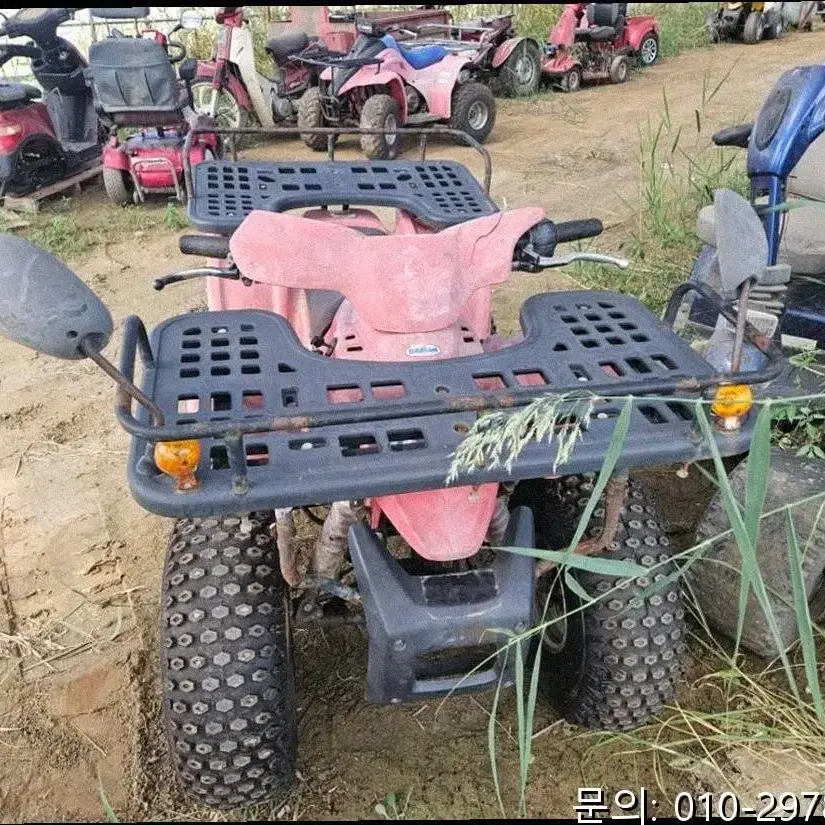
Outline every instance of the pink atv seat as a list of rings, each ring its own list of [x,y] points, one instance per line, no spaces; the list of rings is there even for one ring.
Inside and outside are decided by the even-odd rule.
[[[350,228],[285,213],[253,211],[235,232],[230,241],[232,255],[243,276],[259,283],[306,290],[334,290],[341,293],[351,302],[361,320],[375,330],[388,333],[423,333],[443,330],[456,324],[475,292],[507,280],[511,273],[514,247],[523,235],[545,217],[542,209],[526,208],[471,220],[435,234],[368,236]]]

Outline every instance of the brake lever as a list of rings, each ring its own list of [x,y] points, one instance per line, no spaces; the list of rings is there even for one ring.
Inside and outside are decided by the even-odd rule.
[[[626,259],[598,253],[586,252],[575,252],[556,257],[549,257],[541,256],[531,250],[522,250],[521,258],[513,263],[513,270],[535,273],[545,269],[562,267],[578,262],[586,262],[614,266],[625,271],[630,266],[630,262]]]
[[[166,276],[159,277],[154,279],[152,285],[156,291],[161,291],[168,286],[190,280],[206,277],[213,277],[236,281],[240,280],[246,282],[241,276],[237,268],[222,269],[220,268],[204,267],[177,272]]]

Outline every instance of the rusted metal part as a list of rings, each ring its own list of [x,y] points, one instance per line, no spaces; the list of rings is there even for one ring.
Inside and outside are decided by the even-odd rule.
[[[133,399],[143,406],[150,412],[156,426],[163,427],[165,422],[163,411],[131,381],[124,375],[92,346],[83,341],[80,345],[81,351],[117,384],[118,390],[116,401],[118,409],[130,412]]]
[[[275,510],[276,522],[270,526],[270,533],[274,531],[279,553],[279,560],[281,573],[286,583],[292,587],[297,587],[301,582],[301,577],[297,567],[295,551],[295,537],[296,533],[292,509]]]
[[[501,546],[504,542],[510,516],[508,504],[508,496],[504,496],[500,495],[497,499],[496,504],[496,508],[490,523],[486,537],[486,541],[493,546]]]
[[[347,544],[347,540],[350,527],[361,519],[363,509],[361,505],[347,501],[332,503],[332,505],[314,549],[310,567],[312,575],[329,580],[336,580],[343,566]]]
[[[582,541],[577,546],[573,552],[578,555],[589,556],[597,556],[608,548],[615,539],[618,528],[621,510],[627,495],[628,481],[626,475],[611,480],[606,487],[603,500],[605,509],[605,515],[601,533],[597,537]],[[557,563],[544,559],[536,564],[536,578],[540,578],[555,569]]]
[[[741,366],[742,357],[745,339],[745,330],[747,322],[747,309],[751,291],[752,281],[748,280],[742,285],[740,293],[738,305],[737,322],[735,330],[734,342],[731,368],[733,372],[738,372]]]

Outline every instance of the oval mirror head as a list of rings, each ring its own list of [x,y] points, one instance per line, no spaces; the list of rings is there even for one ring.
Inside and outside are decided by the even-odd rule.
[[[717,252],[723,289],[728,292],[734,292],[749,279],[761,279],[768,264],[769,249],[766,236],[762,223],[751,204],[736,192],[728,189],[721,189],[714,192],[714,216]]]
[[[187,10],[182,13],[180,20],[180,23],[183,29],[188,30],[195,30],[200,28],[204,19],[196,10]]]
[[[86,357],[80,348],[81,341],[99,352],[106,346],[113,330],[112,318],[104,304],[68,267],[44,250],[14,235],[3,233],[0,237],[0,333],[41,353],[64,359],[74,360]]]

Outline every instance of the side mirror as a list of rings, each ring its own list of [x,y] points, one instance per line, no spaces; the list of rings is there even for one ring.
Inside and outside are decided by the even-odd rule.
[[[187,10],[182,13],[180,20],[180,26],[186,30],[197,30],[202,26],[203,18],[196,10]]]
[[[0,237],[0,334],[44,354],[59,358],[74,360],[86,357],[80,346],[81,342],[99,352],[106,346],[113,330],[112,316],[99,298],[65,265],[47,252],[16,236],[4,232]]]
[[[757,280],[762,276],[768,264],[769,248],[764,228],[752,205],[735,191],[722,189],[714,192],[714,212],[718,258],[723,289],[727,292],[735,292],[743,284],[752,279]]]

